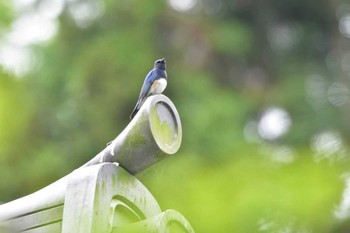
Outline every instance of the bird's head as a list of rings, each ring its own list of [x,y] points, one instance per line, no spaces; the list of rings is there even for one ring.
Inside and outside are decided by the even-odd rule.
[[[154,67],[158,69],[165,70],[166,68],[166,62],[165,58],[161,58],[163,59],[159,59],[155,61]]]

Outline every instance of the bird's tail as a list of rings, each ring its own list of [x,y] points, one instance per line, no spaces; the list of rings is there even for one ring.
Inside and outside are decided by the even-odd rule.
[[[139,109],[140,108],[135,107],[130,116],[131,121],[137,113]]]
[[[131,114],[130,115],[130,119],[132,120],[139,110],[140,108],[140,101],[138,101]]]

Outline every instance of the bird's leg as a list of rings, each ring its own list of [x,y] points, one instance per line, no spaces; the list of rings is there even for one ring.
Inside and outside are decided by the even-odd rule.
[[[106,144],[106,147],[112,144],[113,140],[109,142]]]

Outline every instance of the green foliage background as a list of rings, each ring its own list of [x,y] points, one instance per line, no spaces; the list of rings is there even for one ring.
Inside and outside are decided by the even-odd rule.
[[[3,68],[0,73],[0,201],[6,202],[38,190],[68,173],[94,156],[127,125],[143,80],[157,58],[167,58],[168,86],[165,93],[176,105],[183,124],[183,143],[180,151],[173,157],[138,175],[139,179],[150,189],[163,209],[176,209],[184,215],[198,232],[348,232],[350,205],[342,204],[349,193],[347,185],[349,166],[348,144],[350,137],[350,99],[348,92],[335,92],[343,102],[332,105],[329,88],[336,83],[350,89],[349,63],[342,58],[349,54],[350,39],[343,36],[339,31],[340,11],[350,15],[349,5],[341,1],[278,1],[274,0],[260,1],[198,0],[192,10],[184,12],[175,11],[167,1],[139,1],[86,0],[82,1],[67,1],[59,19],[58,34],[49,42],[31,46],[36,59],[31,70],[20,78]],[[263,139],[256,128],[247,136],[247,125],[251,122],[258,124],[265,110],[274,106],[282,108],[290,115],[291,125],[287,133],[275,139]],[[75,3],[101,4],[103,11],[100,16],[83,26],[76,23],[69,10]],[[341,149],[320,155],[312,146],[316,136],[323,132],[335,132],[341,140]],[[0,3],[0,34],[4,34],[18,16],[10,3]],[[341,207],[349,213],[341,217],[334,213]],[[319,76],[309,89],[308,83],[314,75]],[[282,152],[289,152],[290,160],[284,160]],[[42,1],[36,0],[32,10]]]

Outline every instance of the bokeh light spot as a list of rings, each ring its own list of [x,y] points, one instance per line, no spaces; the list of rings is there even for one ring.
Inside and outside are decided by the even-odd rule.
[[[270,156],[272,160],[278,163],[285,164],[293,163],[296,158],[296,154],[292,148],[287,146],[280,146],[276,147],[271,151]]]
[[[268,140],[274,140],[285,134],[289,129],[291,125],[291,119],[287,111],[281,108],[277,107],[272,107],[270,108],[269,108],[263,113],[258,125],[258,131],[261,137]]]
[[[168,1],[171,7],[175,10],[181,12],[185,12],[190,10],[196,5],[197,1],[198,0],[170,0]]]
[[[58,30],[58,23],[56,19],[48,18],[40,13],[33,12],[27,13],[20,16],[13,22],[8,32],[3,35],[3,42],[0,46],[0,64],[5,70],[14,74],[19,77],[29,72],[35,61],[34,57],[30,51],[29,46],[46,42],[53,38],[56,34]],[[54,14],[60,14],[59,10]]]
[[[350,214],[350,175],[348,174],[344,176],[345,180],[345,186],[341,200],[340,204],[336,207],[334,211],[334,215],[337,219],[344,220],[348,218],[349,218]]]
[[[350,95],[349,90],[344,84],[337,82],[335,83],[333,83],[329,88],[327,93],[329,102],[333,105],[336,106],[341,106],[349,102],[350,98]]]
[[[268,35],[269,43],[270,41],[271,48],[277,51],[286,51],[292,49],[297,43],[301,36],[299,31],[298,31],[296,26],[291,24],[284,24],[280,23],[280,24],[271,25]]]
[[[339,29],[343,36],[350,38],[350,15],[348,15],[341,17],[341,19],[339,21]]]
[[[64,5],[64,0],[51,0],[49,1],[40,1],[39,4],[38,9],[40,14],[45,17],[50,19],[54,19],[58,17],[61,13],[63,9]]]
[[[29,49],[23,48],[19,48],[15,46],[7,45],[5,46],[1,46],[0,49],[0,64],[6,71],[11,72],[12,72],[19,77],[20,77],[29,71],[32,63],[31,58],[33,57]]]
[[[83,29],[89,27],[93,22],[104,14],[104,5],[102,1],[85,1],[83,2],[75,2],[70,4],[69,7],[69,11],[74,21],[78,27]]]
[[[317,162],[326,159],[330,160],[331,162],[335,160],[339,160],[343,158],[344,154],[345,153],[340,153],[344,151],[344,149],[343,140],[341,136],[338,132],[334,131],[326,131],[316,135],[312,138],[311,145],[311,146],[314,151],[315,152],[314,157]]]
[[[52,38],[57,32],[58,26],[57,22],[53,20],[49,20],[46,18],[36,14],[37,13],[31,13],[22,16],[16,20],[12,26],[12,30],[8,33],[7,38],[11,43],[21,46],[27,46],[32,44],[41,43],[46,41]]]

